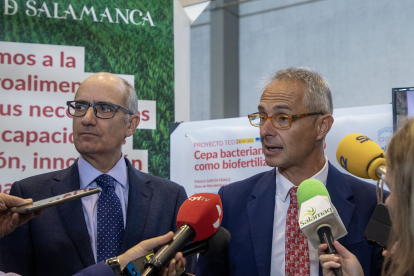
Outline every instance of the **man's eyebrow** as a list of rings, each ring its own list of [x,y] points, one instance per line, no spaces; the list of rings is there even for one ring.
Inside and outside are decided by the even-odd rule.
[[[91,104],[104,104],[117,105],[106,101],[98,101]],[[74,100],[77,102],[83,103],[87,104],[85,103],[89,104],[89,102],[84,100]]]
[[[73,100],[76,102],[85,103],[90,103],[88,101],[82,100]]]
[[[277,105],[273,107],[272,110],[275,111],[283,109],[286,110],[291,110],[292,108],[290,106],[286,105]],[[263,106],[259,105],[258,108],[259,112],[262,111],[264,111],[265,108]]]
[[[114,104],[106,101],[98,101],[94,103],[97,104]]]

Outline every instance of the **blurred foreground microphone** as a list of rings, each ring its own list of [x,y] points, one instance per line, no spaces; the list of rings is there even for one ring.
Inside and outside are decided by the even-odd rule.
[[[338,239],[346,235],[347,231],[334,206],[332,205],[329,194],[324,184],[318,180],[314,179],[307,179],[300,184],[297,191],[297,196],[299,211],[298,221],[301,229],[314,248],[317,249],[320,244],[325,243],[329,246],[325,252],[327,254],[338,254],[333,244],[334,240]],[[339,268],[333,270],[335,275],[338,276],[342,275],[342,270]]]
[[[348,135],[342,139],[338,146],[336,153],[336,157],[339,164],[346,170],[355,176],[367,179],[379,180],[384,178],[386,170],[386,165],[385,154],[381,147],[369,138],[361,134],[354,133]]]
[[[228,230],[220,226],[216,233],[209,238],[205,240],[194,242],[183,247],[181,251],[184,257],[192,256],[199,253],[205,257],[209,258],[216,255],[226,248],[230,242],[231,236]]]
[[[220,226],[218,230],[210,237],[208,239],[191,243],[183,247],[180,251],[183,255],[183,257],[188,257],[199,253],[205,257],[209,258],[216,255],[222,251],[223,249],[227,247],[230,241],[231,237],[230,233],[224,228]],[[147,255],[133,261],[129,263],[122,273],[127,276],[139,276],[145,270],[145,266],[153,257],[155,253],[151,253]],[[177,275],[185,275],[184,273],[178,274],[181,272],[178,272]]]
[[[147,268],[141,276],[157,275],[161,272],[162,268],[166,266],[174,257],[176,253],[180,251],[189,241],[199,241],[207,239],[211,236],[218,230],[222,220],[222,203],[219,195],[210,193],[200,193],[189,197],[181,206],[177,216],[177,228],[179,228],[175,233],[172,241],[163,246],[145,266]]]

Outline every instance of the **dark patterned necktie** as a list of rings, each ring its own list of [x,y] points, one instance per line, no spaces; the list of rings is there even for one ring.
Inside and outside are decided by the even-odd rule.
[[[285,276],[309,276],[310,274],[309,251],[307,238],[306,237],[299,227],[298,218],[297,189],[297,187],[294,187],[289,190],[290,196],[290,204],[287,213],[286,219],[285,242]]]
[[[115,179],[106,174],[103,174],[98,177],[95,180],[97,184],[102,190],[101,194],[98,201],[97,220],[97,261],[99,262],[109,258],[118,256],[120,247],[123,240],[124,230],[123,214],[120,201],[115,191]]]

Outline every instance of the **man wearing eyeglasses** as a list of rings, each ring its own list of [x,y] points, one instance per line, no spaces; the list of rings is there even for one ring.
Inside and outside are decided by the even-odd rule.
[[[77,161],[68,169],[36,176],[16,182],[12,186],[10,194],[23,198],[32,198],[34,201],[70,192],[77,189],[101,187],[102,192],[91,196],[46,209],[42,215],[35,218],[9,235],[0,240],[0,271],[13,271],[25,276],[35,275],[40,276],[72,275],[79,271],[96,263],[104,262],[112,268],[116,275],[121,275],[119,260],[115,258],[142,241],[175,230],[175,219],[179,208],[187,197],[184,188],[170,181],[146,174],[135,169],[122,153],[122,144],[125,138],[133,135],[140,121],[138,113],[138,100],[134,89],[124,80],[112,74],[106,73],[98,73],[85,80],[76,92],[74,101],[67,101],[69,115],[73,115],[73,130],[74,144],[80,155]]]
[[[310,178],[317,179],[326,185],[332,201],[348,231],[348,235],[338,241],[350,250],[362,262],[365,275],[381,275],[381,251],[367,244],[363,234],[377,203],[374,186],[342,173],[332,166],[324,154],[324,139],[330,130],[334,120],[332,116],[333,111],[332,96],[327,82],[317,72],[304,68],[289,68],[277,72],[269,79],[263,91],[258,108],[258,112],[248,115],[251,125],[260,129],[260,135],[266,163],[275,169],[253,176],[245,180],[222,187],[219,191],[223,205],[223,227],[229,230],[232,237],[229,245],[225,252],[216,257],[209,259],[200,256],[197,266],[196,276],[212,275],[285,276],[314,276],[321,275],[317,249],[313,248],[299,228],[296,192],[298,185],[303,181]]]

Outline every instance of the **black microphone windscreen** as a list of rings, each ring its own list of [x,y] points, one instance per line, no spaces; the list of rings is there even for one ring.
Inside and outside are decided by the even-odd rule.
[[[231,236],[228,230],[222,227],[220,227],[216,233],[209,239],[208,244],[208,248],[205,252],[201,253],[203,256],[209,258],[218,254],[219,253],[228,246],[229,242],[230,242]]]

